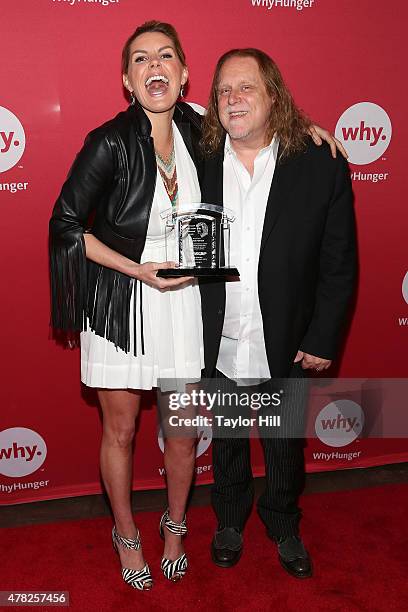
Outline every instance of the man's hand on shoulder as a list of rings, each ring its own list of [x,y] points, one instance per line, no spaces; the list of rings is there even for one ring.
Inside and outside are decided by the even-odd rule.
[[[303,369],[310,369],[314,370],[318,372],[329,368],[332,362],[331,360],[324,359],[304,352],[299,350],[294,361],[296,363],[301,361],[301,365]]]

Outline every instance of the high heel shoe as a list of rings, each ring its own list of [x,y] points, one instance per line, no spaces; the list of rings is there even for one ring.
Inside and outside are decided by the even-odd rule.
[[[184,552],[181,556],[174,560],[169,560],[163,556],[161,563],[161,568],[165,577],[173,582],[178,582],[185,574],[187,569],[188,563],[186,554]],[[187,534],[186,516],[181,523],[176,523],[169,518],[169,510],[167,509],[162,516],[160,521],[159,528],[160,535],[164,540],[164,527],[166,527],[170,533],[183,537]]]
[[[141,590],[149,590],[153,587],[153,582],[148,563],[140,570],[131,569],[122,567],[122,577],[125,582],[134,588]],[[116,530],[116,526],[114,526],[112,530],[112,542],[115,551],[119,554],[118,545],[119,545],[126,549],[130,549],[139,550],[141,546],[140,536],[139,531],[135,539],[125,538],[119,535]]]

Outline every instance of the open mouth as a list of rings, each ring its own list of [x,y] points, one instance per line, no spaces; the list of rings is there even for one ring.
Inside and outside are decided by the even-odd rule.
[[[163,75],[152,75],[146,80],[145,85],[150,95],[154,96],[158,96],[163,94],[167,91],[169,82],[168,78]]]

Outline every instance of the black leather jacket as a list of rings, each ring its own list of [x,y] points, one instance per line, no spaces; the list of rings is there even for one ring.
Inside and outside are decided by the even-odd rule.
[[[157,170],[150,121],[141,107],[136,104],[88,134],[83,147],[77,156],[55,205],[49,226],[50,234],[49,246],[50,250],[52,321],[53,328],[75,333],[86,328],[86,319],[89,319],[90,327],[99,335],[106,338],[128,353],[130,342],[129,330],[130,300],[135,283],[135,279],[86,259],[83,233],[89,231],[105,244],[135,262],[139,262],[144,247],[156,182]],[[196,167],[200,162],[199,145],[201,118],[187,103],[177,103],[173,117]],[[136,328],[134,345],[136,348]]]

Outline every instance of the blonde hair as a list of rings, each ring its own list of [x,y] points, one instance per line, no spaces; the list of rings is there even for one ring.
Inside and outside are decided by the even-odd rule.
[[[267,93],[273,100],[266,135],[269,143],[275,132],[280,142],[280,159],[305,149],[308,129],[311,123],[301,110],[297,108],[276,64],[267,54],[260,50],[253,48],[245,48],[243,49],[234,49],[222,55],[217,64],[212,83],[207,111],[203,121],[203,132],[201,144],[203,150],[206,155],[210,155],[216,152],[219,148],[225,132],[218,115],[218,87],[220,72],[226,61],[234,57],[249,57],[255,59],[264,82]]]

